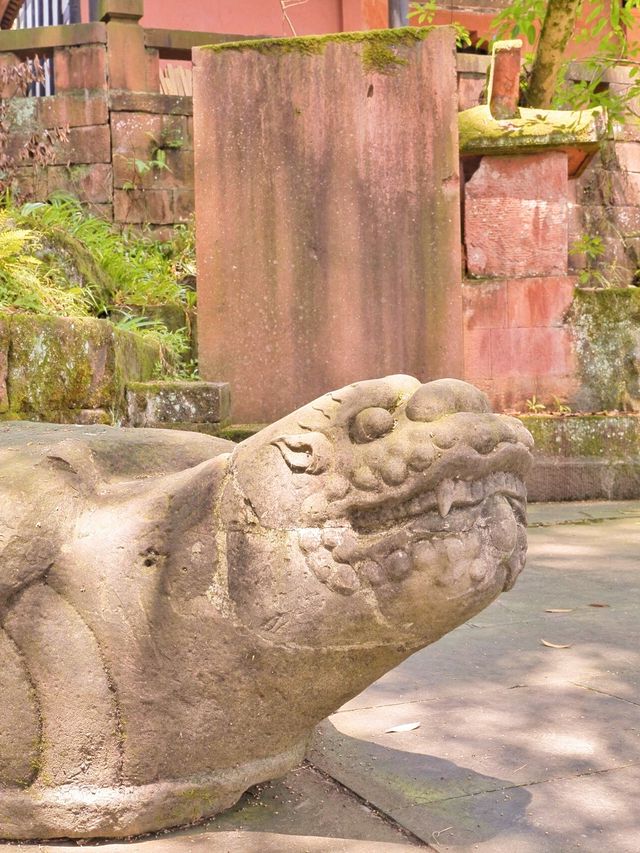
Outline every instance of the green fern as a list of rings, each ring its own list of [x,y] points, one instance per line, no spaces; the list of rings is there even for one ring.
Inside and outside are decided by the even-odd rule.
[[[195,250],[192,226],[178,229],[176,240],[162,243],[147,235],[117,232],[106,221],[88,214],[77,199],[66,195],[56,195],[47,203],[29,203],[18,208],[8,199],[4,199],[4,209],[0,210],[0,308],[5,310],[78,317],[85,316],[108,317],[115,312],[122,315],[116,326],[154,339],[160,344],[164,355],[162,368],[165,374],[181,374],[190,349],[188,329],[170,331],[163,323],[143,317],[145,305],[179,304],[188,309],[193,308],[195,294],[187,285],[195,274]]]

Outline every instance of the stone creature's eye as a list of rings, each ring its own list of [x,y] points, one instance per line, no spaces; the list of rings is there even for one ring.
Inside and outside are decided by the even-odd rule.
[[[354,418],[351,428],[351,438],[357,443],[365,443],[373,441],[391,432],[395,425],[395,420],[391,413],[385,409],[377,407],[372,407],[363,410]]]

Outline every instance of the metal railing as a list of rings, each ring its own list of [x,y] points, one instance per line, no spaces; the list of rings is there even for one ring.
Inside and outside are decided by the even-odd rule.
[[[38,27],[61,25],[79,22],[81,18],[80,0],[26,0],[17,17],[14,25],[16,29],[30,29]],[[55,94],[55,84],[51,59],[45,56],[41,61],[44,67],[44,82],[31,84],[28,90],[28,96],[43,96]]]

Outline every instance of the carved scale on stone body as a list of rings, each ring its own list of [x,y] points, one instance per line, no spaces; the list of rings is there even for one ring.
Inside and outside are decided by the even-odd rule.
[[[524,474],[530,461],[531,437],[516,419],[490,413],[486,397],[465,382],[441,380],[424,385],[408,376],[357,383],[322,397],[238,445],[200,435],[154,430],[10,424],[0,430],[0,483],[4,495],[0,515],[0,838],[123,837],[195,821],[229,807],[252,784],[283,774],[301,760],[314,725],[390,668],[474,615],[513,583],[523,565],[526,550]]]

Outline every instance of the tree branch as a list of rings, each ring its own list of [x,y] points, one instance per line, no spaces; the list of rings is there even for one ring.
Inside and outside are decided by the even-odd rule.
[[[526,96],[528,106],[546,109],[550,107],[556,90],[558,76],[562,66],[564,53],[567,43],[573,33],[582,0],[549,0],[532,69],[529,85]]]

